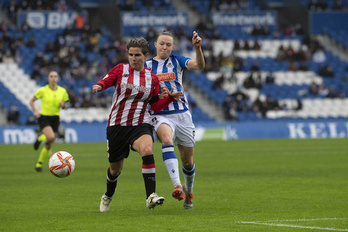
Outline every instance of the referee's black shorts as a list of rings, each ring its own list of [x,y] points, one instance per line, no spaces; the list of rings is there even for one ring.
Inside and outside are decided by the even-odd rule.
[[[58,132],[59,124],[60,126],[60,120],[59,116],[48,116],[42,115],[38,118],[39,128],[40,126],[40,131],[47,126],[51,126],[54,132]]]
[[[147,134],[151,136],[154,142],[153,133],[153,128],[150,124],[144,123],[137,126],[122,126],[118,125],[107,127],[107,136],[108,156],[109,162],[112,163],[119,161],[129,156],[130,149],[134,150],[132,146],[133,142],[143,135]]]

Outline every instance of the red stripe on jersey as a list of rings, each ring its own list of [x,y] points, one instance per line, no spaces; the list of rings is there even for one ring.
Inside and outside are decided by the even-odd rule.
[[[125,94],[122,99],[119,105],[116,116],[115,125],[117,125],[121,123],[122,116],[124,112],[125,106],[128,98],[131,94],[132,93],[132,89],[128,88],[126,88]],[[129,75],[127,80],[127,84],[133,84],[134,82],[134,70],[130,68],[129,69]],[[118,93],[118,95],[122,94],[123,93]],[[121,84],[122,82],[122,77],[121,79]],[[128,123],[127,121],[127,125],[128,127]]]
[[[139,119],[139,124],[143,123],[146,109],[148,104],[148,100],[149,99],[145,100],[143,106],[141,110],[142,114],[141,112]],[[145,72],[142,73],[140,81],[140,85],[142,86],[146,86],[146,69]],[[143,98],[144,93],[143,91],[141,98],[142,96]]]
[[[138,92],[131,105],[127,119],[127,126],[132,126],[133,122],[132,123],[134,116],[135,112],[137,109],[138,104],[142,97],[143,97],[144,93],[143,91],[138,91]],[[143,72],[138,72],[139,76],[139,86],[146,86],[145,83],[145,73]],[[132,73],[133,75],[133,81],[136,77],[134,74],[134,69]],[[142,115],[144,114],[143,110],[141,110],[140,115]],[[138,119],[138,124],[140,124],[143,122],[139,120]]]

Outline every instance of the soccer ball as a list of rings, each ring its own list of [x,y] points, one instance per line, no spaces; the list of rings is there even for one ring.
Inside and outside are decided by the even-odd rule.
[[[61,151],[54,153],[50,158],[48,164],[50,172],[57,177],[61,178],[69,176],[74,170],[75,166],[75,162],[73,156],[69,153],[65,151]]]

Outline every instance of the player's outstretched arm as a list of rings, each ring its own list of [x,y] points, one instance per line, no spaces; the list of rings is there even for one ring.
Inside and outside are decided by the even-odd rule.
[[[190,70],[197,70],[204,69],[205,67],[205,62],[202,49],[201,47],[202,43],[202,39],[195,30],[193,33],[192,42],[192,43],[194,46],[196,54],[196,60],[189,60],[187,64],[187,65]]]
[[[97,94],[96,93],[101,91],[102,89],[103,88],[99,85],[94,85],[93,84],[92,89],[93,94]]]

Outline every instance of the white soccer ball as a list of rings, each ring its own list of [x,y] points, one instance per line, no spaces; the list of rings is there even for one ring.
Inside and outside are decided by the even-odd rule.
[[[75,168],[75,162],[73,156],[69,153],[65,151],[61,151],[54,153],[50,158],[48,164],[50,172],[57,177],[61,178],[69,176],[74,170]]]

